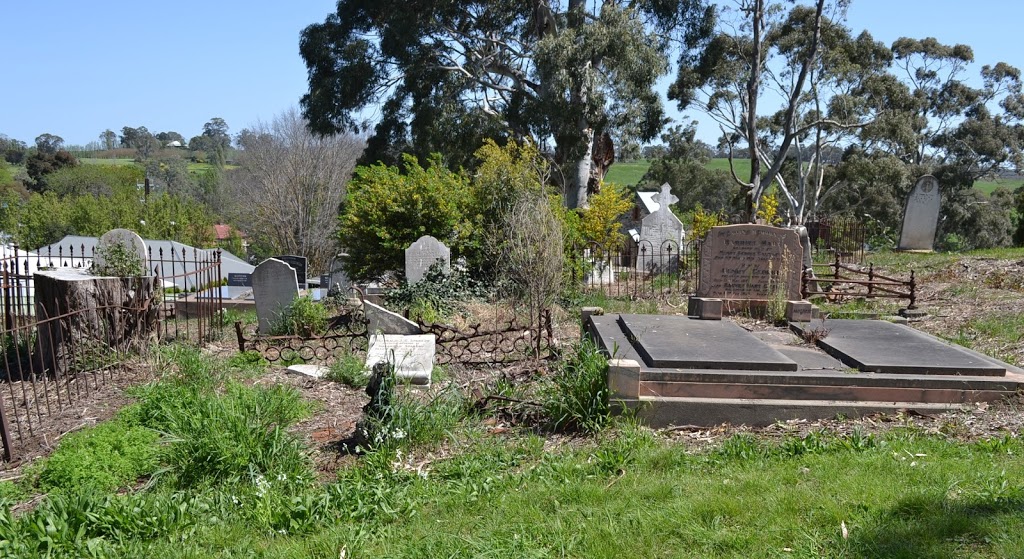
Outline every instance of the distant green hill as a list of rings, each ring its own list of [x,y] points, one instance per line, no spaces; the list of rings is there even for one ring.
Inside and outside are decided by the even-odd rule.
[[[622,185],[632,186],[637,184],[646,172],[650,165],[650,160],[639,160],[630,162],[616,163],[609,170],[606,181]],[[988,195],[998,187],[1004,187],[1013,190],[1024,185],[1024,178],[1015,178],[1011,179],[999,179],[995,181],[977,181],[974,187]],[[743,159],[734,160],[737,175],[742,178],[748,177],[750,172],[750,161]],[[718,169],[728,172],[729,168],[728,158],[716,158],[709,161],[707,167],[711,169]]]

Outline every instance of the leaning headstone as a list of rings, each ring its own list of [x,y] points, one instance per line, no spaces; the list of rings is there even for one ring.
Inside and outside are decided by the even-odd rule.
[[[384,308],[371,302],[364,300],[363,305],[364,314],[367,320],[367,331],[371,334],[384,334],[411,335],[422,334],[421,328],[415,323],[398,314]]]
[[[918,179],[907,199],[898,250],[909,250],[932,251],[934,247],[934,243],[941,203],[940,189],[937,179],[929,174]]]
[[[366,369],[372,369],[378,362],[388,362],[394,366],[397,379],[419,385],[429,385],[431,381],[431,374],[433,367],[435,352],[435,338],[434,334],[406,335],[375,334],[370,336],[367,352]]]
[[[440,260],[445,273],[450,272],[450,249],[434,237],[428,235],[421,237],[405,250],[405,271],[407,282],[413,284],[422,280],[429,268]]]
[[[801,299],[801,277],[803,250],[798,233],[794,230],[762,225],[743,224],[713,227],[702,244],[700,274],[697,296],[730,300],[751,300],[764,301],[779,298],[783,301]]]
[[[94,251],[92,268],[93,274],[101,276],[148,276],[148,259],[146,245],[142,238],[136,232],[126,229],[113,229],[103,234],[98,240]]]
[[[306,257],[294,255],[281,255],[272,257],[289,265],[295,270],[300,288],[305,289],[307,286],[307,274],[308,262]]]
[[[295,269],[280,260],[269,258],[256,266],[252,275],[252,287],[257,313],[260,334],[270,334],[274,325],[280,318],[283,311],[298,295],[298,283]]]
[[[666,182],[662,185],[660,193],[656,194],[653,199],[659,204],[659,208],[643,218],[641,225],[637,263],[637,271],[652,272],[674,271],[678,264],[679,251],[682,245],[683,235],[683,227],[681,222],[672,212],[669,206],[679,200],[676,196],[672,195],[669,186]]]

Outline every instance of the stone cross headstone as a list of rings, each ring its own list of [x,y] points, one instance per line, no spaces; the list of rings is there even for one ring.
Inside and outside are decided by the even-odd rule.
[[[394,365],[397,379],[403,381],[418,385],[429,385],[435,357],[435,338],[434,334],[406,335],[374,334],[370,336],[367,352],[366,368],[370,371],[378,362],[388,362]]]
[[[300,287],[304,289],[307,287],[307,274],[308,262],[307,257],[295,255],[281,255],[272,257],[289,265],[295,270]]]
[[[270,334],[275,323],[280,319],[282,311],[298,296],[298,283],[295,269],[286,263],[271,257],[256,266],[252,275],[252,288],[258,317],[259,333],[265,335]]]
[[[671,212],[670,205],[677,202],[678,198],[671,193],[669,184],[665,183],[661,186],[661,191],[652,198],[659,204],[659,208],[642,219],[638,250],[637,267],[638,271],[671,271],[675,269],[684,236],[682,222]]]
[[[434,237],[428,235],[421,237],[405,250],[405,271],[407,282],[413,284],[422,280],[429,268],[440,259],[445,273],[450,273],[450,249]]]
[[[93,256],[93,271],[99,275],[137,275],[146,276],[151,275],[147,265],[148,259],[146,244],[140,236],[132,230],[118,228],[105,233],[98,239]]]
[[[785,300],[801,300],[801,279],[803,248],[797,231],[765,225],[742,224],[715,227],[711,229],[701,247],[700,275],[697,296],[730,300],[754,300],[763,301],[781,297]]]
[[[919,178],[907,198],[898,250],[914,250],[929,251],[933,250],[941,202],[940,188],[937,179],[929,174]]]

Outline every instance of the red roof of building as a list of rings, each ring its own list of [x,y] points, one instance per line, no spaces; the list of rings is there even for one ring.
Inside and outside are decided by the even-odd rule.
[[[216,240],[221,241],[230,239],[231,232],[235,230],[232,226],[225,224],[216,224],[212,226],[215,228]],[[240,231],[238,232],[241,237],[245,237],[245,234]]]

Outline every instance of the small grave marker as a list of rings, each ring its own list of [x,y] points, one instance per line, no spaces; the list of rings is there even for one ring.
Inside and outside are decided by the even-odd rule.
[[[282,311],[298,296],[298,283],[295,269],[278,259],[270,258],[257,265],[252,275],[252,285],[259,325],[259,333],[266,335],[271,333],[274,324],[280,319]]]
[[[445,273],[449,273],[451,268],[450,263],[450,249],[434,237],[428,235],[421,237],[405,250],[405,270],[407,282],[413,284],[422,280],[429,268],[440,260]]]
[[[933,251],[934,243],[941,203],[941,197],[939,184],[936,178],[930,175],[926,175],[919,178],[907,198],[898,250],[910,250]]]
[[[229,287],[252,287],[252,278],[253,274],[247,273],[229,273],[227,279]]]

